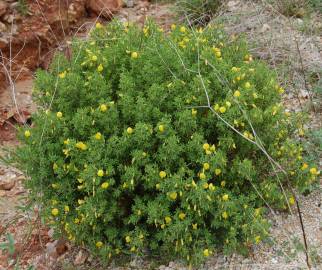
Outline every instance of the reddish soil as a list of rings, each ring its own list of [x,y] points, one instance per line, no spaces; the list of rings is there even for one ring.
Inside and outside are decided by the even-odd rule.
[[[11,11],[15,19],[14,23],[17,30],[13,33],[7,33],[0,42],[0,49],[2,53],[0,60],[8,70],[11,65],[11,74],[14,79],[22,79],[26,76],[30,76],[32,71],[44,63],[46,54],[52,49],[60,45],[61,41],[68,35],[73,27],[84,17],[85,11],[84,4],[85,0],[56,1],[46,0],[28,0],[28,15],[22,16],[16,10]],[[0,69],[0,82],[7,82],[5,72]],[[10,28],[12,32],[13,27]],[[9,59],[12,60],[11,64]]]

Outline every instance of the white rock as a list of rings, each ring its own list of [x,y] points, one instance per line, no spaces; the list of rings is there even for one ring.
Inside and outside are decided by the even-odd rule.
[[[47,232],[49,233],[47,233],[50,238],[53,238],[54,233],[54,229],[52,228]]]
[[[265,25],[264,23],[260,31],[262,33],[269,31],[271,28],[269,25],[265,23]]]

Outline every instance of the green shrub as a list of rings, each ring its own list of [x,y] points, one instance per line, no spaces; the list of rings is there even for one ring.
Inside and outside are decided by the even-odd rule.
[[[185,21],[187,20],[193,25],[204,25],[208,23],[217,11],[221,5],[222,4],[222,0],[179,0],[181,1],[176,1],[176,9],[181,16],[184,17]]]
[[[277,85],[275,75],[263,63],[253,60],[243,42],[227,38],[221,30],[213,26],[195,31],[173,25],[171,33],[166,34],[150,21],[143,29],[114,22],[104,28],[98,24],[89,41],[74,41],[71,60],[58,56],[50,71],[38,71],[34,94],[40,109],[33,117],[33,128],[21,130],[20,138],[24,144],[15,152],[20,166],[30,178],[26,183],[32,197],[41,207],[41,214],[60,233],[67,235],[70,240],[87,246],[95,253],[108,260],[118,254],[142,254],[149,249],[153,255],[160,254],[187,259],[191,263],[200,262],[217,249],[223,249],[227,254],[236,251],[246,254],[252,244],[258,243],[268,236],[269,223],[263,216],[265,211],[263,197],[270,206],[287,210],[287,200],[293,205],[294,199],[287,190],[284,198],[279,181],[286,187],[288,177],[293,185],[305,190],[320,172],[303,162],[301,146],[291,138],[294,134],[303,133],[298,115],[285,112],[280,102],[283,89]],[[254,142],[254,140],[264,147],[268,152],[287,171],[286,176],[278,168],[274,171],[267,158]],[[213,111],[207,107],[207,94]],[[294,121],[300,125],[295,128],[291,125]],[[226,123],[242,134],[235,133]],[[257,132],[256,140],[252,128]]]

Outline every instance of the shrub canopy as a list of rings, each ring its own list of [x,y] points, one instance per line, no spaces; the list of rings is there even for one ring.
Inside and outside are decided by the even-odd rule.
[[[275,74],[260,62],[253,60],[243,41],[228,37],[215,26],[195,30],[173,25],[170,34],[149,21],[142,30],[135,26],[113,22],[104,28],[99,23],[88,41],[77,40],[73,42],[72,56],[70,62],[62,56],[57,57],[49,72],[38,70],[34,93],[40,109],[33,117],[34,127],[22,130],[20,137],[24,143],[17,151],[17,161],[30,178],[27,182],[32,198],[42,206],[41,213],[59,233],[67,235],[70,240],[85,245],[107,260],[118,254],[141,254],[147,249],[156,254],[160,253],[182,258],[195,263],[209,256],[217,248],[223,248],[226,253],[237,251],[247,253],[251,245],[258,243],[267,236],[268,222],[263,216],[265,202],[281,210],[294,203],[294,198],[280,187],[288,180],[303,191],[316,177],[318,170],[304,162],[300,145],[291,139],[292,135],[303,132],[299,116],[284,111],[280,97],[283,90],[276,82]],[[258,145],[265,149],[274,160],[278,161],[286,173],[273,166]],[[290,124],[295,121],[300,124],[294,128]],[[207,107],[208,99],[212,109]]]

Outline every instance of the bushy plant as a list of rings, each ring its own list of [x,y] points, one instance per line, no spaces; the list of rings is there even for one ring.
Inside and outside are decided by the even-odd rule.
[[[184,18],[185,22],[187,20],[193,25],[204,25],[208,23],[220,7],[223,1],[221,0],[178,0],[180,1],[176,1],[176,9],[180,15]]]
[[[285,187],[288,181],[302,190],[306,189],[319,173],[317,169],[303,161],[301,146],[291,137],[295,134],[303,137],[302,120],[295,114],[284,111],[280,96],[284,89],[277,84],[275,76],[263,63],[252,59],[244,42],[226,37],[222,30],[212,26],[197,31],[173,25],[170,34],[149,21],[142,29],[131,25],[113,22],[104,28],[98,23],[88,42],[74,41],[70,62],[62,56],[57,57],[49,72],[38,70],[34,94],[39,106],[38,112],[33,115],[33,127],[21,130],[20,137],[24,144],[17,150],[17,161],[30,178],[26,183],[32,197],[41,207],[41,213],[55,229],[77,243],[84,244],[101,257],[108,260],[119,254],[142,254],[147,250],[164,256],[184,258],[190,263],[198,263],[219,248],[228,253],[236,251],[246,254],[250,247],[267,238],[269,223],[263,216],[265,203],[283,210],[294,203],[294,198]],[[281,168],[273,168],[263,149],[280,164]],[[299,124],[293,128],[294,122]]]

